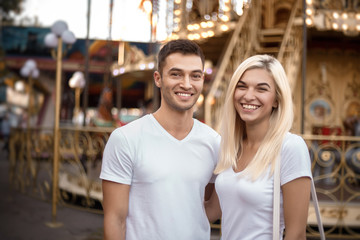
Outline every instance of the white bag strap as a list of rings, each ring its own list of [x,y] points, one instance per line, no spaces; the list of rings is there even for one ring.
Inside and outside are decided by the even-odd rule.
[[[313,179],[311,181],[311,193],[313,201],[313,203],[315,210],[318,226],[321,240],[326,240],[325,235],[323,227],[322,219],[321,218],[319,206],[317,196],[315,187]]]
[[[274,173],[274,178],[273,182],[274,182],[273,202],[273,240],[279,240],[280,238],[279,234],[280,224],[280,157],[276,158]]]
[[[279,234],[280,224],[280,157],[278,157],[275,163],[274,176],[274,180],[273,213],[273,240],[279,240],[280,238]],[[312,178],[311,181],[311,193],[315,210],[318,226],[321,240],[326,240],[322,222],[316,192],[315,186]]]

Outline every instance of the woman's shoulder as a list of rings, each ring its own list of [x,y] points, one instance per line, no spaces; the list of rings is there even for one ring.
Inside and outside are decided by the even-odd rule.
[[[308,148],[303,138],[299,135],[291,133],[287,133],[282,147],[281,156],[281,170],[282,180],[281,178],[282,185],[290,181],[299,177],[311,177],[311,161]]]
[[[287,142],[295,143],[300,142],[304,142],[304,139],[299,135],[294,133],[288,132],[287,132],[284,139],[284,143]]]
[[[287,133],[286,134],[283,143],[283,149],[297,149],[300,147],[306,147],[306,144],[303,138],[299,135],[289,132]]]
[[[210,137],[216,138],[220,138],[220,136],[218,132],[213,129],[213,128],[206,124],[196,119],[194,119],[194,123],[196,127],[200,132],[201,130],[201,134],[206,134]]]

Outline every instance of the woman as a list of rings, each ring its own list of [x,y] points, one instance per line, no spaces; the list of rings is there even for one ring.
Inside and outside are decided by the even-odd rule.
[[[272,240],[273,198],[273,176],[275,161],[279,155],[281,159],[280,168],[281,198],[280,205],[280,236],[283,236],[285,227],[285,240],[306,239],[306,227],[311,185],[311,165],[307,146],[302,138],[289,132],[293,121],[293,106],[291,92],[284,69],[276,59],[267,55],[257,55],[249,58],[240,65],[232,76],[227,93],[222,117],[221,134],[222,138],[220,159],[214,173],[218,174],[215,184],[216,192],[206,204],[208,218],[212,222],[221,217],[222,225],[222,240],[245,239]]]

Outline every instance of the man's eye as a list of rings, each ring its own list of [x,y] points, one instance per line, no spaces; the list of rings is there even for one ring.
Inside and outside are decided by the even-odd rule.
[[[176,77],[181,75],[180,74],[175,72],[174,72],[169,75],[174,76]]]
[[[202,75],[200,74],[196,74],[192,76],[194,77],[192,78],[197,79],[201,79]]]

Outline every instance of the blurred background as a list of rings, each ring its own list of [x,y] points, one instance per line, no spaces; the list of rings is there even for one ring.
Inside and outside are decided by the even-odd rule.
[[[3,188],[5,205],[17,207],[15,199],[27,199],[30,211],[35,204],[47,204],[43,213],[48,215],[49,228],[61,232],[72,231],[77,225],[62,217],[65,212],[78,215],[92,213],[93,223],[82,223],[86,230],[96,225],[100,229],[95,235],[101,239],[102,195],[99,174],[103,149],[110,134],[114,129],[157,109],[160,103],[159,91],[153,83],[153,73],[156,68],[156,55],[162,44],[171,39],[188,38],[198,43],[206,56],[204,89],[195,107],[194,117],[218,130],[225,94],[230,77],[241,61],[254,54],[267,54],[275,56],[283,65],[292,89],[295,113],[292,131],[302,136],[307,142],[312,161],[312,167],[326,233],[328,239],[360,239],[360,233],[360,0],[355,0],[109,0],[0,0],[0,114],[2,151],[1,164]],[[307,231],[309,239],[318,239],[314,209],[310,206]],[[29,239],[19,235],[17,231],[6,231],[0,228],[0,239]],[[219,239],[221,220],[212,225],[214,239]],[[16,220],[16,214],[6,207],[8,216]],[[47,227],[42,219],[36,226]],[[33,239],[42,239],[36,233]],[[38,210],[31,215],[42,214]]]

